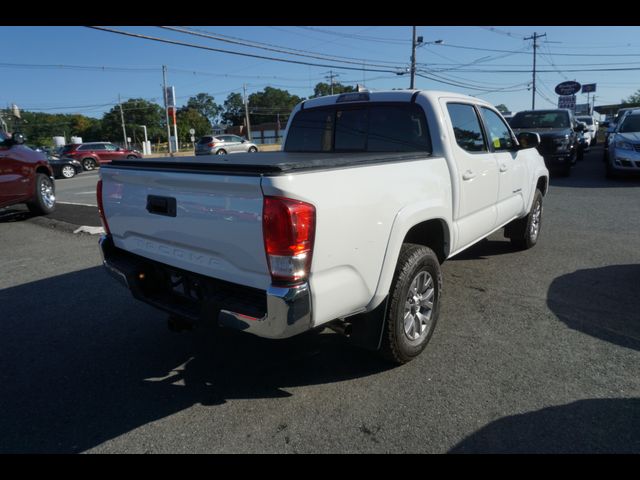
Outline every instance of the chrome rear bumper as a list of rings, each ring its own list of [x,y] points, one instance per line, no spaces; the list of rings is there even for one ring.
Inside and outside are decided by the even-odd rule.
[[[187,306],[182,302],[174,302],[170,291],[150,292],[143,283],[148,280],[149,267],[156,271],[164,269],[174,271],[172,267],[135,255],[115,247],[111,238],[104,234],[100,239],[100,245],[103,258],[103,265],[112,276],[131,291],[134,297],[157,308],[195,323],[203,320],[203,316],[217,315],[218,325],[244,331],[264,338],[277,339],[287,338],[305,332],[311,328],[311,297],[308,283],[285,287],[271,286],[265,292],[223,282],[225,291],[224,295],[215,295],[216,286],[223,283],[214,279],[198,278],[204,285],[200,293],[203,298],[199,301]],[[145,272],[145,280],[140,279],[141,272]],[[250,305],[251,300],[260,300]],[[186,271],[185,275],[196,275]]]

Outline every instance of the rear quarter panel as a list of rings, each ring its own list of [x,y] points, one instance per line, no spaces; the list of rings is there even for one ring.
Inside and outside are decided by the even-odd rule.
[[[375,308],[385,297],[390,283],[397,260],[404,235],[414,225],[425,219],[451,217],[451,190],[447,165],[443,157],[426,157],[417,160],[270,177],[265,177],[262,182],[263,194],[294,198],[313,204],[316,209],[316,232],[311,271],[309,279],[312,294],[313,324],[317,325],[359,312]]]

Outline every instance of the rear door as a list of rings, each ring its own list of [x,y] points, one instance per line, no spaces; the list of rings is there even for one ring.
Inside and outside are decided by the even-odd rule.
[[[449,101],[443,100],[445,112],[448,112],[450,135],[453,144],[452,149],[457,168],[459,191],[459,207],[456,222],[458,229],[458,244],[455,249],[460,249],[486,236],[496,226],[497,216],[496,206],[499,187],[498,164],[494,155],[489,149],[487,140],[478,111],[473,104],[463,102],[459,100]]]

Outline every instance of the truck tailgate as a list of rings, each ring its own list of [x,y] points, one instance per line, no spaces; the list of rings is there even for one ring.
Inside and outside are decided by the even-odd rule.
[[[260,176],[236,175],[133,169],[110,166],[102,168],[100,173],[103,183],[103,208],[116,247],[175,267],[231,282],[265,290],[271,284],[264,248],[261,219],[263,202]]]

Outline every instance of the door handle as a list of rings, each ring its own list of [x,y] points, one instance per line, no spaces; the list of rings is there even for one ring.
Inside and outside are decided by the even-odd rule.
[[[500,172],[506,172],[508,169],[508,165],[506,164],[501,164],[500,167]]]
[[[463,180],[470,180],[476,177],[476,174],[471,170],[466,170],[468,171],[464,172],[463,177],[462,175]]]

